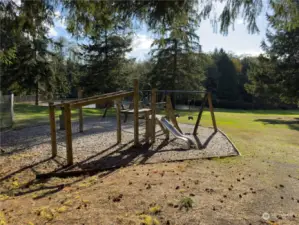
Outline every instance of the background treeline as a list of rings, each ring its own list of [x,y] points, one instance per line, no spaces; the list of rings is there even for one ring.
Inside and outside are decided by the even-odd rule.
[[[237,56],[222,49],[217,49],[211,53],[201,52],[200,38],[196,32],[202,19],[207,18],[212,12],[214,1],[91,1],[22,1],[18,6],[14,1],[6,0],[0,2],[1,36],[0,56],[1,72],[1,93],[13,92],[17,95],[36,94],[36,104],[38,104],[38,95],[45,95],[48,99],[75,97],[77,87],[82,87],[86,96],[123,89],[130,89],[133,78],[138,78],[142,89],[150,89],[154,87],[165,90],[212,90],[216,107],[235,108],[286,108],[297,107],[299,100],[299,1],[269,1],[273,13],[267,15],[269,26],[266,39],[262,44],[265,54],[255,57]],[[227,6],[215,21],[220,25],[220,32],[227,33],[229,27],[243,9],[243,16],[250,33],[258,31],[255,20],[264,5],[242,0],[227,1]],[[138,23],[147,25],[148,29],[155,38],[148,59],[142,62],[127,57],[132,48],[132,41]],[[73,39],[57,38],[50,38],[48,33],[56,20],[62,20],[66,23],[68,32],[73,35]],[[197,102],[200,97],[185,97],[192,98]],[[73,44],[77,38],[79,44]],[[59,9],[60,15],[55,14]]]

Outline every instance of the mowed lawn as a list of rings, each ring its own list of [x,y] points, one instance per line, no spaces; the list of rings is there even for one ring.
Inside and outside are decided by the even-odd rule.
[[[15,116],[14,120],[14,124],[13,128],[17,129],[20,128],[28,126],[32,126],[49,123],[49,114],[48,107],[46,106],[38,106],[27,104],[16,104],[14,107]],[[101,109],[83,108],[84,116],[99,116],[103,115],[104,110]],[[74,109],[72,111],[72,118],[77,120],[78,116],[78,110]],[[115,110],[113,109],[109,109],[106,116],[110,116],[115,114]],[[56,111],[56,119],[58,120],[61,113],[61,110],[58,108]]]
[[[217,126],[228,135],[228,137],[232,140],[243,156],[247,156],[251,157],[258,156],[259,158],[270,159],[279,162],[284,162],[299,165],[299,110],[255,110],[251,111],[245,110],[234,110],[216,109],[215,114],[217,122]],[[194,124],[197,116],[197,112],[180,112],[180,116],[177,120],[181,123],[189,123]],[[201,122],[202,126],[212,126],[212,121],[209,111],[204,111]],[[193,120],[188,120],[188,116],[193,116]],[[230,161],[235,159],[226,159]]]
[[[268,158],[271,154],[271,159],[281,162],[295,163],[299,164],[299,110],[242,110],[214,109],[218,127],[227,134],[237,147],[243,156],[257,156]],[[15,122],[14,127],[17,128],[48,123],[48,107],[42,106],[37,106],[25,104],[15,104]],[[197,117],[198,112],[178,111],[179,115],[178,122],[194,124]],[[103,109],[98,109],[84,108],[84,117],[99,116],[103,115]],[[201,122],[201,126],[212,126],[211,117],[209,111],[205,110],[202,117]],[[112,117],[115,113],[114,109],[109,109],[107,115]],[[77,119],[78,114],[77,110],[72,110],[73,119]],[[61,112],[57,108],[56,115],[57,119]],[[188,116],[192,116],[194,120],[188,120]]]

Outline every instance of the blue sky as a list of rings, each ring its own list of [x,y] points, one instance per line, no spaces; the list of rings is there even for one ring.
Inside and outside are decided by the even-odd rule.
[[[200,28],[196,31],[200,38],[200,43],[202,47],[203,52],[208,52],[212,51],[216,48],[222,48],[227,51],[240,55],[246,54],[247,55],[257,55],[263,52],[260,47],[261,42],[264,38],[267,27],[267,23],[264,11],[257,19],[257,24],[260,30],[259,34],[249,34],[246,27],[242,19],[237,19],[234,25],[234,29],[230,28],[228,35],[223,35],[214,31],[209,19],[201,22]],[[146,31],[146,26],[142,26],[135,30],[135,34],[133,37],[132,47],[133,51],[127,55],[131,57],[137,58],[137,60],[143,60],[149,57],[148,53],[149,53],[151,44],[153,40],[153,35]],[[66,37],[66,38],[75,42],[77,41],[71,38],[71,35],[67,33],[66,29],[66,25],[64,21],[60,18],[60,12],[56,11],[56,16],[53,27],[49,27],[49,36],[56,38],[60,36]]]

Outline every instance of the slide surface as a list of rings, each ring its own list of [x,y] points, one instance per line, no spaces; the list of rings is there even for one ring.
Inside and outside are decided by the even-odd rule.
[[[175,137],[182,140],[187,143],[188,150],[191,146],[191,145],[195,145],[192,139],[185,135],[184,135],[181,133],[171,124],[170,123],[165,117],[159,117],[155,118],[158,119],[165,128],[166,129],[170,131]]]

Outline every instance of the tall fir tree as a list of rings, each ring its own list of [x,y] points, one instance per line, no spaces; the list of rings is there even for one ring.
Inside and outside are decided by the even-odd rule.
[[[214,53],[214,57],[218,70],[220,73],[217,86],[217,96],[219,99],[232,100],[237,100],[238,98],[238,84],[237,73],[235,67],[233,63],[229,57],[224,51],[223,49],[220,49],[220,51],[215,51]]]
[[[122,85],[119,82],[122,76],[125,76],[121,68],[127,60],[125,57],[127,52],[131,51],[131,39],[128,30],[128,25],[127,21],[121,21],[121,19],[118,15],[114,14],[108,4],[104,4],[105,11],[103,9],[93,18],[94,22],[88,33],[90,44],[82,46],[84,54],[87,74],[82,81],[82,85],[88,87],[85,93],[102,93],[114,91]]]

